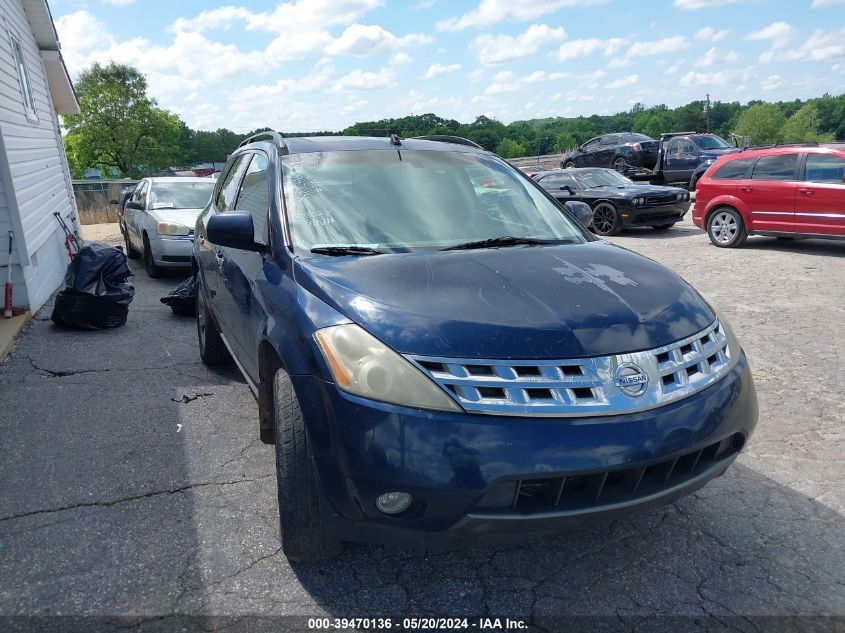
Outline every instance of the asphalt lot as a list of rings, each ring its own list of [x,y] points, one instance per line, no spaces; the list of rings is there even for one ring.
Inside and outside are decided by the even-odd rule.
[[[353,544],[328,564],[290,566],[279,550],[273,448],[258,442],[256,402],[235,370],[213,372],[199,363],[193,319],[175,317],[158,301],[182,276],[151,281],[135,261],[137,293],[126,328],[104,332],[70,332],[52,327],[49,305],[37,315],[0,374],[0,616],[43,616],[43,620],[0,620],[0,629],[50,624],[67,631],[70,621],[45,616],[108,616],[85,624],[86,630],[137,625],[143,630],[165,630],[181,616],[327,615],[331,617],[500,615],[521,618],[535,629],[553,631],[624,627],[628,630],[843,630],[845,619],[763,620],[761,616],[845,616],[845,343],[845,243],[751,238],[743,250],[718,250],[688,221],[668,232],[636,231],[613,240],[672,267],[724,310],[750,357],[760,399],[761,421],[746,450],[728,473],[694,495],[664,508],[598,527],[506,548],[434,554]],[[203,620],[206,627],[257,631],[260,621]],[[274,631],[293,628],[289,620],[260,620]],[[572,615],[602,616],[606,619],[561,620]],[[683,617],[678,620],[642,620],[654,615]]]

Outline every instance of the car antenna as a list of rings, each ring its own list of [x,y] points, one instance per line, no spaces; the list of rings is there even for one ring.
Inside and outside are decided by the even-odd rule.
[[[390,138],[391,142],[392,145],[401,146],[401,140],[399,135],[397,134],[391,134]]]

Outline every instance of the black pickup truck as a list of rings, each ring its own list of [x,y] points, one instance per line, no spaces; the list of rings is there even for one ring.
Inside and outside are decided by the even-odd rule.
[[[717,135],[710,133],[684,132],[661,134],[659,142],[657,160],[653,170],[644,169],[640,170],[630,169],[624,174],[636,181],[647,181],[653,184],[683,187],[693,191],[701,175],[720,155],[741,151]]]

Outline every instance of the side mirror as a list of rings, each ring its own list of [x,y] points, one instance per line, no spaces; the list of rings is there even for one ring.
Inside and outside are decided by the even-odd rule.
[[[576,201],[569,201],[564,203],[564,207],[585,227],[589,227],[593,221],[593,211],[587,203]]]
[[[565,185],[560,187],[561,192],[562,191],[567,191],[569,195],[575,195],[574,191],[572,189],[569,185]]]
[[[119,203],[117,199],[111,199],[109,202],[110,205],[118,205]]]
[[[136,201],[127,201],[124,206],[125,209],[132,209],[140,211],[144,210],[143,203]]]
[[[216,213],[209,218],[206,228],[207,237],[208,241],[215,245],[234,249],[259,252],[263,250],[263,246],[254,242],[254,229],[252,217],[248,212],[237,212]]]

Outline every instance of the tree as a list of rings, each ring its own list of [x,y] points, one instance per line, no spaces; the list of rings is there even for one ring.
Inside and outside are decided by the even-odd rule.
[[[62,117],[66,129],[65,146],[70,162],[77,173],[91,167],[117,171],[121,176],[137,178],[146,172],[170,166],[180,158],[180,140],[184,142],[185,133],[177,116],[157,106],[155,101],[146,95],[147,83],[144,75],[132,67],[112,62],[106,66],[95,64],[81,74],[75,85],[81,113]]]
[[[745,136],[751,136],[753,144],[758,145],[774,144],[780,142],[782,131],[785,121],[784,116],[781,111],[776,105],[768,103],[758,103],[745,110],[739,117],[736,128],[736,133]]]
[[[834,140],[833,134],[822,134],[820,130],[821,125],[818,110],[813,104],[806,104],[798,110],[787,120],[782,129],[782,142],[792,143],[830,141]]]
[[[518,158],[526,155],[526,150],[524,146],[518,142],[507,138],[500,142],[496,148],[496,153],[503,158]]]
[[[556,143],[556,149],[558,153],[563,153],[575,148],[578,144],[575,138],[572,134],[566,132],[558,135]]]

